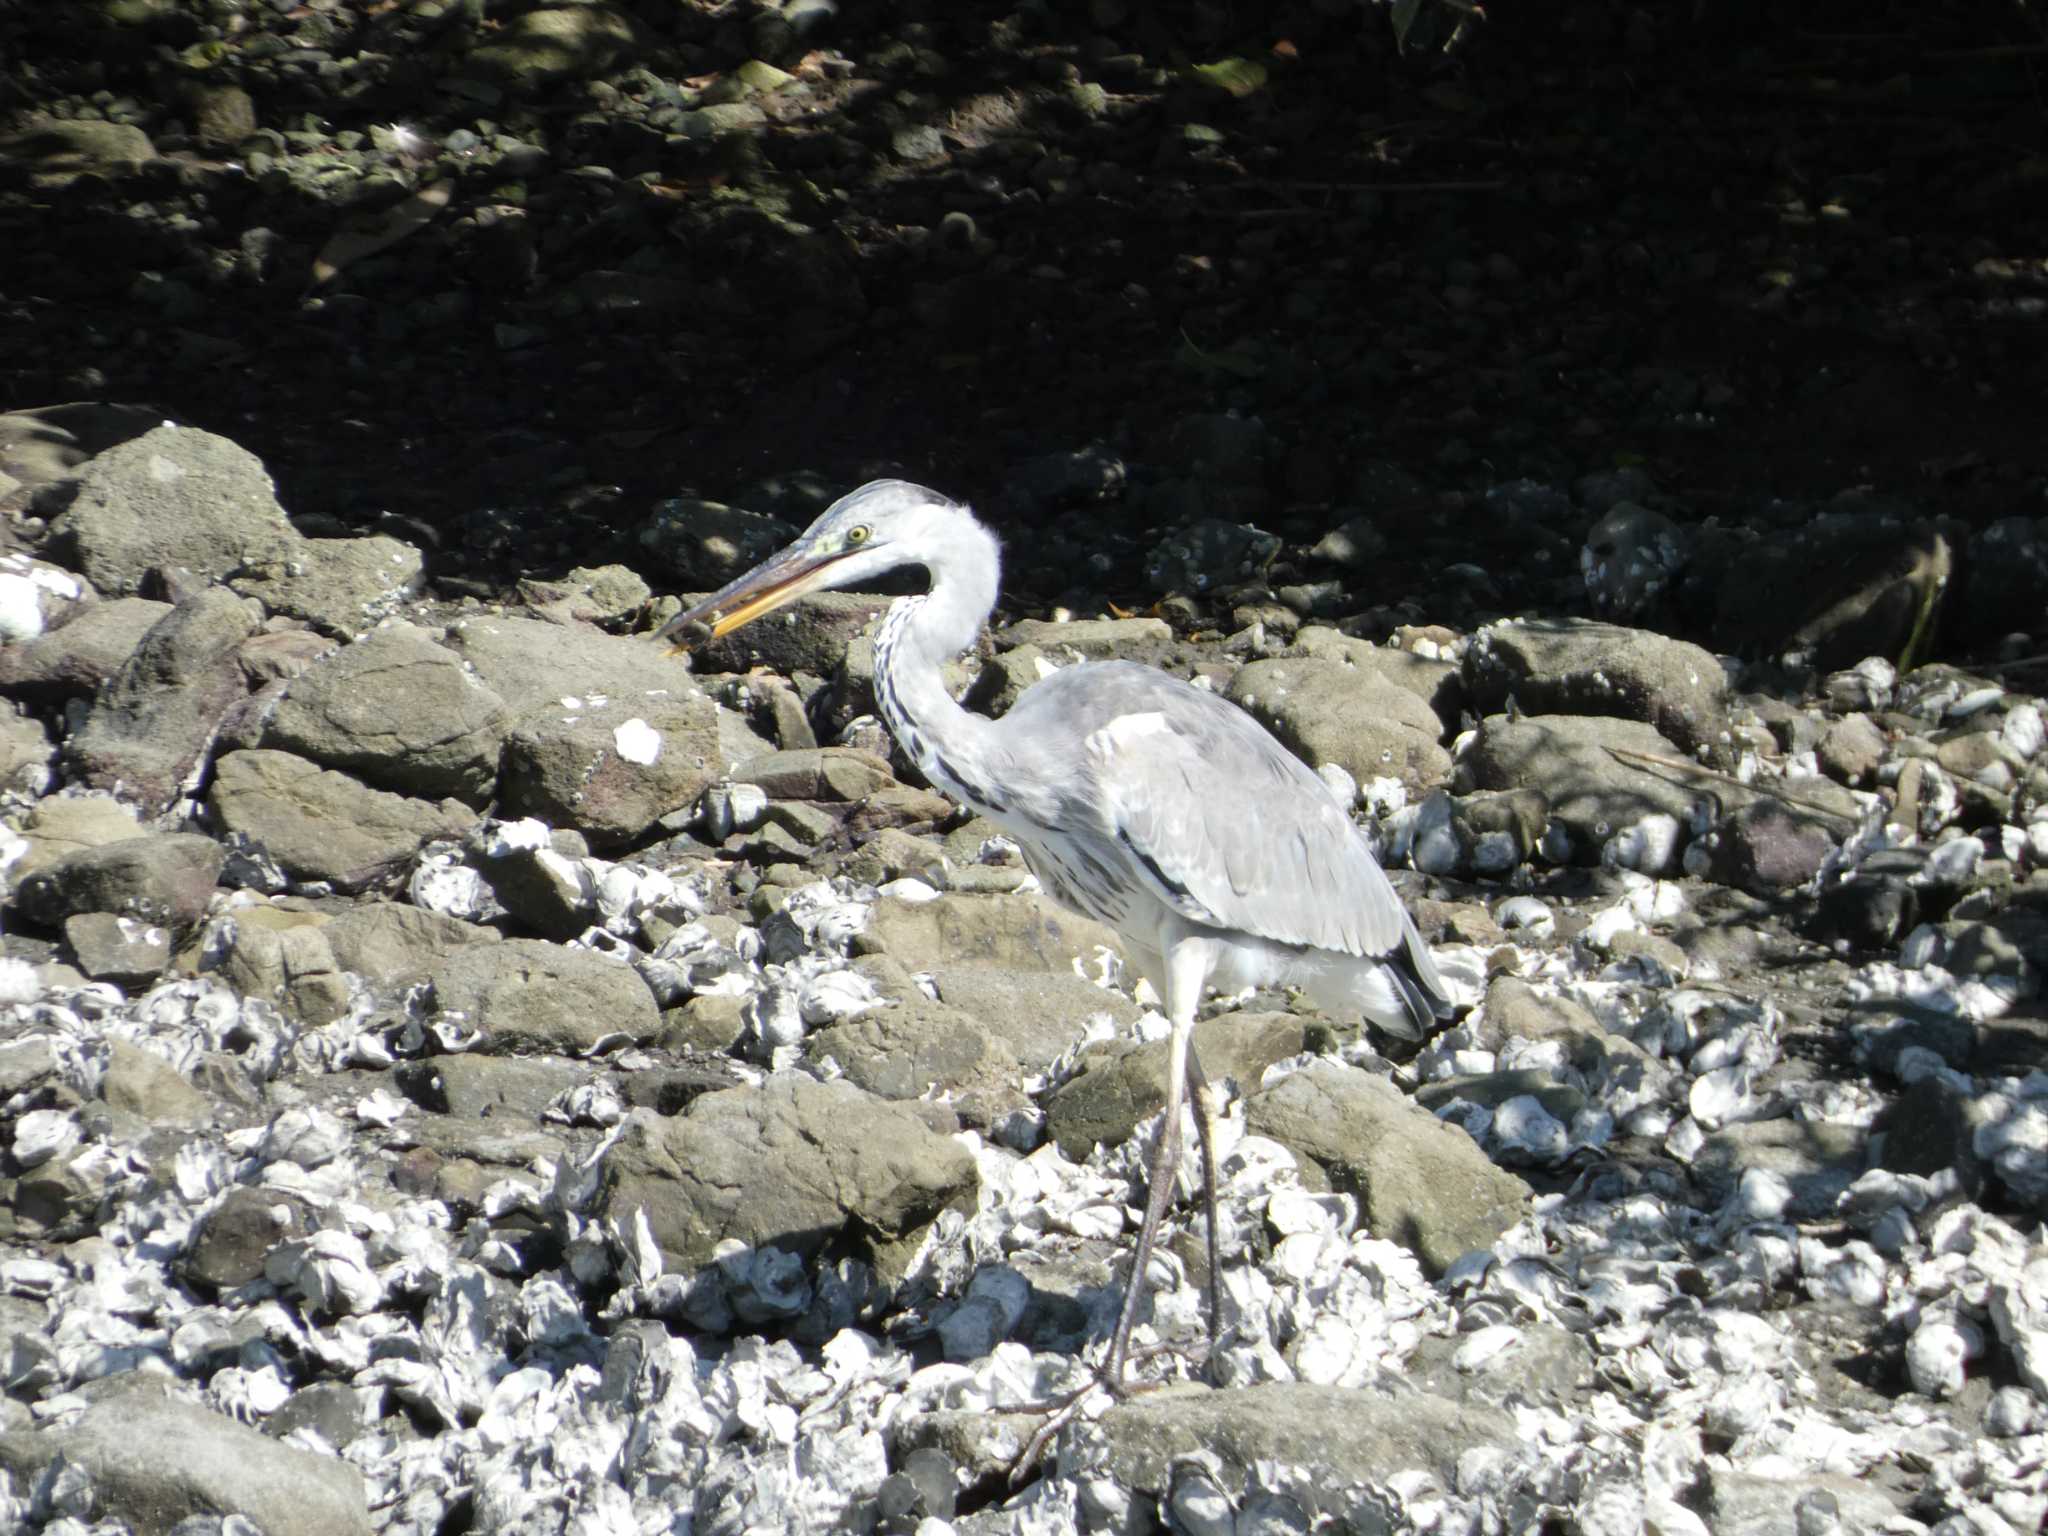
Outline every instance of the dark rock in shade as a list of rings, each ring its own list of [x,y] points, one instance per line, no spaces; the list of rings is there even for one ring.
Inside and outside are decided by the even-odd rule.
[[[1840,570],[1828,572],[1820,590],[1825,600],[1808,605],[1809,616],[1780,643],[1778,651],[1825,671],[1845,667],[1871,654],[1908,660],[1916,650],[1923,657],[1953,571],[1953,555],[1947,539],[1931,525],[1921,524],[1901,534],[1894,543],[1869,549]]]
[[[1782,1177],[1791,1195],[1784,1217],[1793,1221],[1820,1221],[1836,1214],[1840,1196],[1867,1166],[1868,1136],[1861,1128],[1788,1119],[1739,1122],[1710,1134],[1692,1166],[1703,1196],[1718,1207],[1735,1196],[1742,1176],[1754,1168]]]
[[[814,595],[788,611],[788,620],[753,625],[732,634],[689,647],[691,669],[697,673],[743,672],[758,665],[787,678],[801,672],[828,678],[839,670],[853,641],[887,609],[892,599],[876,595],[828,592]]]
[[[1715,880],[1758,894],[1770,894],[1804,885],[1813,879],[1837,845],[1826,824],[1783,803],[1759,800],[1739,808],[1719,829],[1713,860]]]
[[[38,119],[0,139],[0,180],[10,183],[21,182],[43,191],[65,189],[85,176],[122,177],[133,175],[143,164],[156,158],[154,146],[146,133],[136,126],[97,119]]]
[[[301,1197],[284,1191],[243,1187],[230,1190],[196,1223],[184,1252],[176,1262],[177,1273],[188,1282],[210,1291],[234,1290],[261,1277],[266,1256],[278,1243],[304,1237],[318,1225],[314,1213]]]
[[[255,455],[224,438],[200,430],[166,425],[110,448],[83,464],[70,481],[50,485],[37,499],[37,508],[56,515],[50,531],[49,556],[85,575],[104,595],[133,595],[150,571],[160,568],[181,567],[202,578],[222,578],[244,562],[289,551],[301,540],[278,505],[270,478]]]
[[[53,927],[74,914],[94,912],[110,913],[165,927],[180,936],[206,914],[226,852],[211,838],[195,834],[151,834],[74,852],[21,880],[16,892],[16,906],[33,922]]]
[[[1894,1172],[1933,1177],[1952,1171],[1965,1198],[1977,1199],[1984,1189],[1988,1169],[1973,1147],[1979,1120],[1971,1098],[1940,1078],[1928,1076],[1908,1087],[1884,1114],[1877,1127],[1882,1134],[1880,1165]]]
[[[622,1036],[639,1042],[653,1039],[661,1030],[660,1012],[647,985],[632,967],[586,950],[540,940],[514,939],[495,945],[471,946],[450,954],[432,974],[435,1006],[459,1014],[487,1036],[488,1049],[510,1053],[585,1051],[607,1039]]]
[[[934,1132],[912,1107],[884,1102],[845,1082],[820,1082],[799,1074],[779,1074],[762,1087],[705,1094],[674,1120],[636,1114],[604,1157],[598,1214],[630,1232],[636,1208],[643,1210],[667,1261],[685,1275],[708,1265],[719,1242],[732,1237],[754,1248],[776,1247],[810,1259],[850,1241],[864,1250],[888,1286],[898,1282],[924,1231],[941,1211],[971,1204],[978,1182],[973,1160],[957,1140]]]
[[[1940,608],[1954,561],[1945,535],[1911,508],[1861,496],[1851,504],[1802,519],[1796,531],[1748,538],[1731,529],[1714,538],[1701,534],[1696,557],[1679,582],[1676,600],[1714,647],[1754,656],[1789,657],[1824,672],[1846,667],[1870,655],[1898,660],[1922,623]]]
[[[263,746],[291,752],[325,766],[349,770],[379,788],[433,799],[449,795],[480,805],[494,787],[503,743],[512,723],[503,700],[469,673],[460,656],[414,625],[393,623],[324,658],[288,684],[264,731]]]
[[[716,590],[789,544],[801,530],[782,519],[712,501],[689,498],[672,498],[658,503],[639,534],[639,541],[689,590]]]
[[[1972,535],[1964,568],[1965,586],[1948,620],[1966,650],[1988,647],[2012,632],[2038,632],[2041,618],[2041,595],[2048,590],[2048,529],[2039,518],[2012,516],[1996,520]]]
[[[1828,885],[1821,892],[1807,930],[1818,942],[1844,945],[1855,951],[1883,950],[1896,944],[1919,920],[1920,894],[1904,875],[1859,872],[1848,879]]]
[[[1247,1103],[1247,1128],[1287,1145],[1305,1165],[1321,1170],[1330,1187],[1358,1197],[1362,1228],[1411,1249],[1431,1273],[1439,1274],[1464,1253],[1485,1246],[1519,1220],[1530,1191],[1523,1181],[1493,1164],[1468,1135],[1403,1098],[1389,1083],[1358,1070],[1325,1060],[1252,1094]]]
[[[149,632],[173,611],[173,605],[134,596],[89,604],[60,627],[29,640],[0,649],[0,694],[34,703],[53,703],[67,698],[92,696],[128,662]]]
[[[326,882],[343,891],[355,891],[397,874],[428,840],[460,835],[474,817],[451,801],[437,805],[366,787],[353,778],[285,752],[256,750],[231,752],[218,761],[210,802],[225,831],[243,836],[262,846],[296,881]]]
[[[1474,709],[1489,714],[1501,711],[1511,697],[1526,714],[1610,715],[1647,722],[1691,754],[1702,751],[1714,762],[1731,758],[1725,677],[1719,660],[1701,647],[1649,631],[1581,619],[1504,621],[1481,630],[1466,652],[1463,671],[1467,695]]]
[[[58,1455],[82,1472],[94,1490],[96,1515],[125,1522],[140,1536],[165,1536],[185,1518],[238,1515],[272,1536],[368,1536],[371,1526],[362,1476],[343,1460],[286,1446],[219,1413],[167,1396],[162,1383],[139,1376],[101,1383],[102,1394],[72,1426],[0,1434],[0,1468],[13,1474],[18,1486],[31,1485]]]
[[[149,814],[159,814],[196,785],[223,717],[249,690],[236,653],[257,627],[259,616],[247,602],[223,588],[211,588],[180,604],[152,629],[94,702],[85,722],[68,740],[65,752],[84,782],[137,800]]]
[[[278,1410],[267,1417],[260,1427],[264,1434],[282,1440],[301,1428],[312,1430],[328,1445],[343,1450],[370,1425],[355,1387],[340,1381],[316,1381],[297,1390]]]
[[[1684,753],[1646,723],[1603,716],[1546,716],[1520,719],[1498,714],[1485,719],[1459,764],[1474,788],[1488,790],[1536,789],[1548,798],[1552,820],[1570,832],[1576,857],[1592,862],[1607,839],[1650,814],[1665,814],[1685,824],[1698,797],[1695,790],[1669,773],[1615,755],[1616,751],[1634,756],[1684,761]]]

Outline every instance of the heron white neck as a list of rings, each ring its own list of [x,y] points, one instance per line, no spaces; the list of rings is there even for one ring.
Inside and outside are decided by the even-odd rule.
[[[994,604],[1000,577],[1000,559],[995,537],[964,513],[959,528],[927,561],[932,583],[927,594],[899,599],[884,619],[875,644],[875,692],[879,708],[893,736],[928,779],[946,794],[985,812],[996,812],[1005,804],[990,721],[961,707],[944,686],[942,666],[973,646]]]

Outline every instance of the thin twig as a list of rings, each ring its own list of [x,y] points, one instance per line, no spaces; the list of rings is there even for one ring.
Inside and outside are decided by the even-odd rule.
[[[1729,774],[1682,759],[1609,746],[1605,750],[1619,761],[1680,771],[1694,777],[1709,779],[1749,793],[1776,799],[1821,817],[1854,827],[1861,819],[1782,790],[1741,780]]]
[[[2048,654],[2040,654],[2003,661],[1972,664],[1969,670],[1993,675],[2013,671],[2031,669],[2048,665]]]

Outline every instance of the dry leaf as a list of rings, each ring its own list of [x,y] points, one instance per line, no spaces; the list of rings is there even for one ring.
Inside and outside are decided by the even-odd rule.
[[[326,283],[349,264],[396,244],[432,221],[447,205],[452,195],[453,181],[441,181],[424,188],[380,213],[344,224],[323,247],[312,265],[312,287]]]

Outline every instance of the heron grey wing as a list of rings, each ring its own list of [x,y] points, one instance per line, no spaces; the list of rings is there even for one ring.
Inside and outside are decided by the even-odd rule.
[[[1386,956],[1403,946],[1409,924],[1398,897],[1349,816],[1318,777],[1233,704],[1163,679],[1138,708],[1109,719],[1088,735],[1087,747],[1114,835],[1164,900],[1192,920],[1273,940],[1362,956]]]

